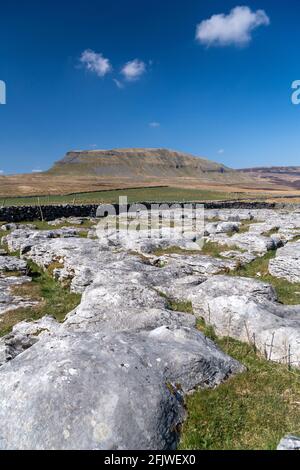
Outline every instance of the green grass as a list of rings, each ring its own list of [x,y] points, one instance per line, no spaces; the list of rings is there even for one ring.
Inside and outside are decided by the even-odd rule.
[[[30,205],[69,204],[117,203],[120,196],[128,196],[128,203],[149,201],[154,202],[175,202],[194,201],[217,200],[230,200],[242,197],[237,193],[228,193],[205,190],[191,189],[185,189],[169,187],[158,187],[154,188],[145,188],[117,190],[110,190],[94,192],[89,192],[65,195],[42,196],[38,197],[34,196],[30,197],[0,197],[0,205],[10,206],[15,205]]]
[[[252,262],[243,266],[236,270],[229,273],[231,275],[253,278],[271,284],[277,292],[279,302],[288,305],[295,305],[300,304],[300,283],[291,283],[284,279],[273,277],[268,271],[269,265],[269,261],[276,256],[276,250],[270,250],[265,256],[258,258]]]
[[[158,248],[153,251],[153,254],[158,257],[166,255],[178,254],[181,255],[181,254],[188,255],[201,255],[202,252],[198,250],[186,250],[181,248],[177,246],[169,246],[171,247],[163,248]]]
[[[222,253],[228,251],[234,251],[243,252],[243,250],[237,246],[235,245],[230,246],[228,245],[221,245],[217,243],[206,241],[201,251],[201,255],[206,255],[218,258],[222,258]]]
[[[194,314],[192,304],[190,301],[181,301],[169,299],[168,302],[168,308],[173,311],[185,313],[193,315]]]
[[[199,390],[186,398],[188,417],[184,425],[181,438],[180,449],[195,450],[262,450],[275,449],[282,437],[288,433],[300,434],[300,371],[290,371],[282,365],[266,361],[255,352],[252,347],[229,338],[217,339],[212,330],[208,330],[203,324],[203,322],[199,322],[199,329],[204,330],[205,334],[211,336],[227,354],[238,360],[247,367],[247,371],[232,378],[215,389]]]
[[[192,304],[190,301],[186,301],[182,300],[183,301],[173,299],[161,291],[155,289],[158,294],[162,297],[167,300],[167,308],[170,310],[194,315]]]
[[[67,220],[55,226],[48,223],[47,221],[35,220],[31,222],[21,222],[21,224],[29,225],[33,225],[35,226],[37,230],[55,230],[60,229],[64,227],[79,228],[77,229],[84,228],[90,228],[95,224],[91,221],[87,219],[88,220],[84,220],[82,224],[73,224]]]
[[[15,294],[19,295],[39,301],[36,307],[18,309],[4,313],[0,318],[0,337],[9,333],[14,325],[24,320],[32,321],[41,318],[46,315],[52,316],[59,321],[63,321],[66,315],[76,307],[80,303],[81,295],[70,292],[68,286],[63,286],[53,279],[50,272],[44,271],[31,261],[28,261],[28,273],[32,278],[32,282],[14,288]]]

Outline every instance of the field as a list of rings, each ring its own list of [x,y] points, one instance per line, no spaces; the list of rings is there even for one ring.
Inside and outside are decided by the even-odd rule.
[[[264,184],[255,181],[247,184],[242,179],[239,185],[224,181],[218,184],[193,178],[145,179],[133,180],[129,178],[111,178],[107,179],[89,176],[56,176],[36,174],[32,175],[0,176],[0,206],[25,205],[72,204],[85,204],[114,203],[118,202],[119,196],[128,196],[129,203],[150,201],[157,202],[170,202],[232,200],[239,199],[278,202],[296,203],[300,201],[300,191],[293,188]]]
[[[128,203],[149,201],[158,202],[173,202],[217,200],[229,200],[240,198],[241,195],[234,193],[203,190],[168,187],[154,187],[152,188],[143,188],[87,192],[64,195],[35,196],[23,197],[6,197],[0,198],[0,206],[23,205],[36,205],[59,204],[87,204],[110,203],[114,203],[118,202],[120,196],[128,196]]]

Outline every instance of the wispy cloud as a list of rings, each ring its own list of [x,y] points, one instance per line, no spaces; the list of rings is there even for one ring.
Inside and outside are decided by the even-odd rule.
[[[222,14],[217,14],[197,25],[196,38],[199,42],[211,46],[227,46],[231,45],[240,46],[246,45],[250,42],[252,38],[251,34],[253,30],[260,26],[267,26],[270,24],[270,20],[264,10],[253,11],[247,6],[238,6],[233,8],[228,15]]]
[[[218,150],[218,154],[224,154],[225,150],[222,148]]]
[[[41,173],[44,171],[40,169],[34,169],[33,168],[32,173]]]
[[[144,62],[137,59],[134,59],[134,60],[127,62],[124,66],[121,71],[122,74],[127,81],[135,81],[139,79],[146,71],[146,65]]]
[[[124,84],[119,80],[114,78],[113,81],[117,87],[117,88],[122,89],[124,88]]]
[[[160,123],[155,121],[149,123],[149,127],[154,128],[158,128],[160,127]]]
[[[112,66],[109,59],[105,58],[101,53],[97,53],[91,49],[87,49],[81,54],[80,61],[85,67],[88,70],[95,73],[98,77],[103,77],[107,74],[112,71]]]

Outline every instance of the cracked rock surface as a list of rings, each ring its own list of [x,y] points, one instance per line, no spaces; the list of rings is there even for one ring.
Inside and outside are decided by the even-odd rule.
[[[117,240],[113,232],[99,238],[98,228],[91,229],[90,238],[79,238],[81,219],[73,220],[75,227],[41,231],[21,227],[8,234],[4,240],[10,251],[19,251],[24,263],[28,258],[46,270],[55,263],[53,275],[60,282],[68,281],[72,291],[83,293],[81,303],[60,323],[47,316],[35,322],[23,322],[16,325],[11,333],[0,340],[0,449],[175,449],[178,443],[180,426],[185,417],[184,395],[198,388],[216,387],[234,374],[242,372],[244,367],[226,354],[196,329],[196,318],[204,318],[207,324],[212,325],[220,336],[229,336],[255,345],[268,359],[300,367],[300,306],[285,306],[278,302],[276,292],[269,284],[250,278],[243,278],[230,275],[235,269],[278,247],[277,255],[270,263],[270,272],[279,277],[284,272],[290,272],[290,279],[297,279],[297,261],[292,262],[297,242],[293,241],[300,233],[300,215],[297,211],[239,210],[206,210],[205,231],[198,235],[218,245],[232,247],[216,257],[195,253],[183,252],[154,256],[155,249],[178,247],[185,250],[195,250],[195,234],[182,241],[176,228],[171,239],[164,230],[148,240],[144,232],[127,238],[124,230]],[[170,302],[191,303],[194,315],[175,310]],[[4,254],[2,264],[4,270],[19,259],[7,260]],[[5,290],[0,277],[0,300]],[[9,283],[12,278],[6,276],[4,282]],[[180,212],[174,216],[180,220]]]
[[[278,250],[275,258],[271,260],[269,266],[269,270],[270,274],[276,277],[285,279],[292,283],[300,283],[300,241],[295,242],[291,242],[287,243],[284,247]]]

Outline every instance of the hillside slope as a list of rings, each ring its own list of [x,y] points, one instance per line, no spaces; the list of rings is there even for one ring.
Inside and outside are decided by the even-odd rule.
[[[167,178],[174,177],[201,177],[205,176],[210,178],[214,175],[234,174],[235,172],[221,164],[187,154],[166,149],[134,149],[127,149],[99,150],[91,151],[76,151],[68,152],[63,159],[55,163],[48,173],[55,175],[67,174],[74,175],[90,175],[102,177],[115,177],[117,176],[134,178],[163,177]]]
[[[247,176],[252,178],[279,186],[288,187],[292,189],[300,190],[300,166],[279,166],[277,167],[273,166],[271,167],[267,167],[247,168],[238,170],[243,176]]]

